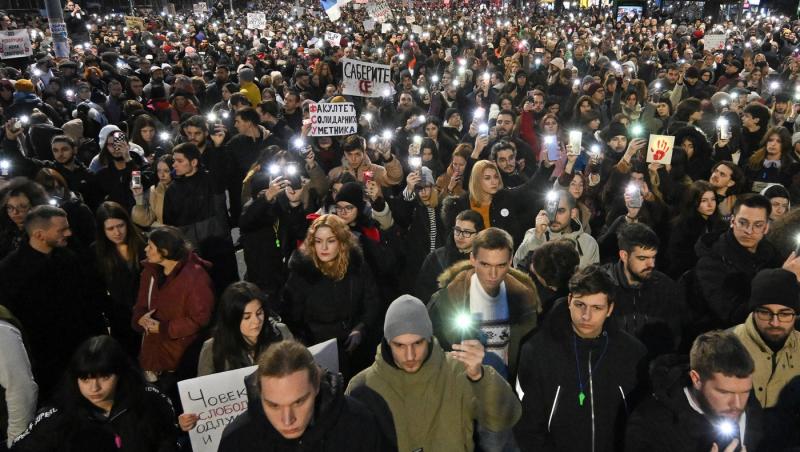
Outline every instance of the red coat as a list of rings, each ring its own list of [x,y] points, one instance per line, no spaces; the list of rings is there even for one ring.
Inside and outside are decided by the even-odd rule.
[[[200,330],[209,323],[214,305],[214,298],[212,282],[205,269],[211,265],[192,252],[186,259],[178,263],[174,270],[159,285],[159,276],[163,277],[163,267],[155,264],[145,263],[142,273],[137,301],[133,311],[132,326],[135,331],[144,333],[143,329],[138,323],[141,317],[152,309],[156,310],[151,318],[160,322],[158,334],[145,334],[139,358],[142,369],[149,371],[170,371],[176,369],[184,352],[195,340]]]

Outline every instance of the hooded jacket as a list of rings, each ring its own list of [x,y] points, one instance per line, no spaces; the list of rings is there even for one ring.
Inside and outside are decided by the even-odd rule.
[[[709,419],[696,411],[690,406],[684,388],[691,388],[691,382],[688,376],[689,367],[685,359],[670,354],[659,358],[652,364],[650,372],[654,393],[643,402],[633,413],[628,423],[625,439],[625,452],[708,452],[717,438],[716,429]],[[763,436],[762,410],[755,397],[750,396],[745,409],[746,422],[744,443],[748,452],[760,452],[759,445]]]
[[[378,347],[374,364],[352,378],[346,393],[364,402],[378,417],[378,423],[387,446],[396,447],[397,451],[427,451],[470,452],[474,450],[473,435],[474,421],[490,431],[501,431],[511,428],[520,417],[520,405],[512,389],[493,368],[484,365],[481,379],[472,383],[466,376],[463,364],[447,355],[434,337],[429,343],[429,355],[419,370],[413,374],[396,367],[389,344],[384,340]]]
[[[470,288],[472,276],[476,272],[470,261],[460,261],[449,268],[438,278],[440,290],[434,294],[428,307],[433,327],[433,331],[443,348],[451,350],[451,344],[460,342],[460,331],[454,326],[453,321],[459,312],[468,311],[470,304]],[[509,381],[514,381],[519,363],[518,356],[523,339],[537,326],[537,316],[541,309],[539,298],[534,284],[530,278],[522,272],[512,268],[504,278],[506,289],[510,326],[510,338],[508,346],[508,357]]]
[[[567,301],[560,301],[553,309],[540,330],[524,344],[521,354],[519,376],[519,385],[524,392],[522,400],[523,417],[513,430],[521,451],[552,452],[621,451],[622,433],[627,417],[642,383],[641,373],[644,366],[645,347],[637,340],[607,321],[603,333],[597,339],[587,340],[579,338],[573,331]],[[582,385],[585,397],[581,406],[579,395]],[[588,372],[590,360],[592,364],[592,375]]]
[[[751,313],[745,322],[733,328],[733,332],[740,340],[752,357],[755,364],[755,370],[753,377],[754,394],[763,408],[771,408],[779,404],[789,404],[796,407],[800,398],[800,343],[800,332],[793,329],[780,351],[775,352],[767,345],[755,327],[755,316]]]
[[[738,243],[731,229],[721,235],[711,233],[701,236],[694,248],[698,257],[695,271],[695,279],[700,291],[697,295],[702,296],[712,328],[728,328],[744,321],[749,311],[747,305],[750,295],[752,278],[762,269],[780,267],[782,263],[776,248],[766,239],[760,240],[755,253],[751,253]]]
[[[144,262],[138,293],[138,298],[133,310],[131,325],[135,332],[144,333],[143,329],[138,323],[141,317],[151,310],[155,310],[152,318],[160,322],[159,333],[144,335],[139,360],[143,370],[152,371],[172,371],[176,369],[184,352],[197,338],[200,331],[209,323],[214,304],[214,294],[212,284],[206,269],[210,267],[209,263],[201,259],[195,253],[190,253],[188,257],[179,262],[170,274],[165,277],[161,265]]]
[[[417,275],[414,295],[427,304],[433,295],[439,289],[437,279],[445,270],[457,262],[465,260],[469,258],[469,252],[463,253],[459,251],[454,242],[452,236],[448,236],[445,245],[436,249],[426,257]]]
[[[642,341],[652,356],[675,351],[680,342],[681,336],[682,315],[685,311],[685,298],[681,287],[666,275],[654,269],[649,278],[634,286],[629,283],[624,271],[623,263],[619,261],[602,266],[615,283],[614,303],[615,307],[611,317],[618,327]]]
[[[295,440],[285,439],[272,425],[265,414],[255,373],[246,378],[248,401],[247,411],[239,416],[225,428],[217,452],[372,452],[384,450],[381,446],[379,431],[373,416],[362,403],[344,394],[344,382],[340,375],[323,374],[318,394],[315,399],[313,418],[301,437]]]
[[[589,234],[584,232],[582,224],[578,220],[572,219],[570,221],[571,232],[553,232],[548,229],[545,233],[542,241],[536,235],[535,228],[529,229],[514,256],[514,266],[518,268],[520,263],[525,259],[530,252],[548,242],[564,239],[569,240],[574,243],[578,252],[580,259],[579,267],[582,268],[595,263],[599,263],[600,258],[599,251],[599,247],[596,240]]]

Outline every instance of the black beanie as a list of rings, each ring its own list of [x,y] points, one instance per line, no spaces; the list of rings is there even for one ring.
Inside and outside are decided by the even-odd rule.
[[[750,310],[768,304],[778,304],[792,309],[796,312],[800,312],[800,287],[795,274],[789,271],[780,269],[766,269],[759,272],[753,279],[751,285],[751,291],[749,305]]]
[[[444,115],[444,121],[447,122],[450,118],[452,115],[457,114],[460,112],[455,108],[447,108]]]
[[[357,208],[358,212],[363,212],[365,205],[363,188],[359,182],[351,182],[349,183],[343,184],[335,198],[335,202],[345,202],[349,203]]]
[[[613,137],[618,136],[623,136],[628,137],[627,130],[626,126],[620,122],[615,121],[610,123],[608,127],[604,130],[602,134],[603,138],[606,142],[610,141]]]

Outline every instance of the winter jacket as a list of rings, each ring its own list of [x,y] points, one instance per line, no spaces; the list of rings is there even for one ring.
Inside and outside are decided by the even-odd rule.
[[[750,295],[750,286],[753,278],[761,269],[781,267],[782,263],[776,248],[766,238],[760,241],[755,253],[751,253],[739,244],[731,229],[722,234],[706,234],[699,239],[695,247],[698,258],[695,270],[696,292],[693,296],[702,298],[702,305],[708,311],[700,314],[707,315],[712,328],[728,328],[744,321],[749,312],[747,305]],[[699,305],[694,301],[691,305]]]
[[[679,218],[671,224],[669,239],[666,250],[666,255],[668,267],[665,271],[671,278],[678,278],[686,271],[694,267],[697,262],[697,256],[695,250],[695,244],[702,235],[714,232],[720,233],[730,226],[718,217],[703,218],[698,214],[688,218]]]
[[[183,354],[190,345],[196,340],[201,329],[208,325],[214,305],[214,295],[211,281],[205,269],[211,265],[192,253],[177,265],[169,275],[164,276],[162,266],[148,262],[144,263],[138,293],[138,298],[133,310],[131,325],[136,332],[144,333],[144,329],[138,323],[142,316],[151,310],[155,310],[152,318],[160,322],[158,333],[144,335],[139,359],[142,369],[148,371],[173,371],[177,368]]]
[[[693,390],[688,374],[689,368],[687,363],[672,355],[668,355],[659,358],[652,364],[650,373],[654,392],[633,413],[628,423],[625,439],[625,452],[708,452],[719,436],[716,432],[716,428],[708,418],[694,410],[689,404],[685,389]],[[754,396],[750,395],[745,409],[746,419],[744,442],[748,452],[760,452],[759,444],[763,438],[762,410]]]
[[[361,330],[362,338],[377,331],[381,327],[379,321],[380,303],[376,286],[369,267],[358,249],[352,249],[350,254],[347,272],[342,280],[335,281],[321,273],[308,255],[298,250],[293,253],[289,261],[289,276],[283,291],[283,304],[282,309],[286,314],[284,318],[292,332],[305,343],[311,345],[333,338],[338,340],[340,365],[346,369],[349,360],[344,351],[344,342],[353,330]]]
[[[580,258],[579,268],[583,268],[592,264],[599,263],[600,258],[598,245],[596,241],[590,234],[583,232],[582,224],[577,220],[571,219],[571,232],[553,232],[548,229],[544,235],[543,240],[536,237],[535,228],[531,228],[525,233],[525,237],[514,255],[514,266],[518,268],[520,264],[527,256],[531,252],[548,242],[564,239],[571,241],[575,246]]]
[[[800,400],[800,349],[800,332],[793,330],[780,350],[775,352],[767,345],[755,326],[754,314],[751,313],[744,323],[733,328],[733,332],[747,349],[755,364],[755,371],[753,375],[753,387],[755,396],[763,408],[771,408],[780,403],[797,407]]]
[[[453,320],[461,312],[470,310],[470,288],[472,277],[476,272],[470,261],[463,261],[455,264],[442,273],[438,279],[440,290],[434,294],[428,306],[434,332],[442,347],[450,351],[452,344],[460,342],[461,332],[455,326]],[[525,338],[537,326],[537,315],[541,308],[535,286],[529,277],[521,271],[510,269],[504,279],[510,324],[510,338],[508,346],[508,381],[514,381],[518,369],[520,348]]]
[[[156,185],[151,187],[148,193],[147,204],[144,200],[144,194],[135,197],[136,205],[132,207],[131,217],[133,222],[139,226],[147,228],[150,227],[158,227],[164,224],[163,216],[164,202],[166,191],[168,186],[160,182]]]
[[[425,259],[431,252],[431,240],[433,236],[434,250],[443,244],[446,231],[440,215],[440,210],[434,207],[430,208],[424,205],[415,195],[409,202],[401,197],[390,199],[389,203],[394,221],[403,233],[404,242],[406,246],[406,256],[405,265],[401,273],[401,286],[406,294],[413,289],[414,282],[421,266]],[[429,214],[433,215],[432,222]]]
[[[349,166],[346,159],[342,160],[342,165],[331,170],[328,175],[329,180],[337,180],[343,172],[348,172],[359,182],[364,182],[364,171],[371,171],[373,174],[373,180],[380,186],[384,188],[388,188],[399,184],[403,178],[403,169],[399,160],[394,157],[382,166],[377,164],[371,163],[368,156],[365,154],[362,164],[357,168],[354,169]]]
[[[0,356],[0,450],[23,432],[34,416],[37,402],[38,387],[32,375],[31,366],[24,342],[20,324],[5,307],[0,306],[0,348],[3,352]]]
[[[129,394],[125,397],[117,394],[108,418],[84,400],[79,401],[80,406],[73,410],[67,411],[59,407],[46,407],[41,410],[26,431],[16,439],[11,450],[15,452],[108,452],[120,450],[135,452],[177,452],[177,429],[174,410],[169,399],[155,388],[147,385],[135,394]]]
[[[682,318],[685,311],[685,296],[680,286],[666,275],[656,270],[652,271],[651,276],[636,286],[632,286],[626,277],[622,261],[602,266],[615,283],[614,308],[611,318],[619,328],[643,342],[652,357],[665,353],[674,352],[680,342],[682,331]]]
[[[445,270],[457,262],[465,260],[469,258],[469,252],[465,253],[460,252],[456,247],[451,237],[448,237],[446,245],[438,248],[431,253],[427,255],[417,275],[414,295],[422,301],[427,304],[435,292],[439,289],[437,279]]]
[[[132,160],[127,162],[124,168],[120,170],[113,163],[108,166],[101,168],[95,175],[95,179],[100,195],[104,201],[113,201],[119,203],[126,211],[130,212],[136,202],[131,190],[132,171],[144,171],[142,160],[137,153],[131,153]]]
[[[518,384],[524,393],[522,399],[523,415],[513,431],[522,452],[583,452],[587,451],[612,452],[621,450],[624,425],[642,383],[641,374],[644,365],[645,347],[637,340],[607,321],[600,338],[588,340],[579,338],[573,331],[566,300],[556,304],[539,331],[522,346]]]
[[[225,428],[217,452],[372,452],[385,450],[382,446],[378,428],[374,416],[361,402],[344,394],[344,382],[340,376],[327,373],[323,375],[315,402],[313,419],[300,438],[293,440],[285,439],[273,426],[267,418],[263,408],[260,392],[254,374],[247,378],[248,409]]]
[[[466,376],[463,364],[447,355],[434,337],[428,342],[429,354],[419,370],[412,374],[398,368],[394,361],[390,347],[384,339],[377,350],[375,362],[352,379],[346,393],[365,403],[377,417],[381,432],[388,450],[404,451],[431,450],[454,452],[470,452],[474,450],[473,431],[475,422],[490,431],[502,431],[511,428],[520,417],[520,404],[508,383],[492,367],[484,365],[482,378],[472,383]]]

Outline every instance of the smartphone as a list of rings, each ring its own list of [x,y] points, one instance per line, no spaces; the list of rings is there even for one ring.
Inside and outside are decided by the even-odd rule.
[[[630,198],[630,208],[641,208],[643,203],[642,195],[639,187],[632,183],[626,188],[626,192]]]
[[[283,169],[283,175],[284,179],[288,181],[290,186],[294,190],[299,190],[302,186],[302,180],[300,172],[294,164],[287,164]]]
[[[121,132],[116,132],[112,137],[112,144],[115,148],[119,148],[121,145],[127,141],[125,134]]]
[[[366,185],[370,182],[374,180],[374,172],[372,171],[364,171],[363,176],[364,184]]]
[[[558,161],[560,158],[560,154],[558,146],[558,141],[555,135],[549,135],[544,137],[544,141],[545,149],[547,153],[547,157],[549,161]]]
[[[556,192],[549,192],[546,199],[545,211],[548,217],[550,223],[554,222],[556,217],[560,201],[559,197]]]
[[[723,118],[721,118],[717,121],[717,125],[719,137],[720,140],[729,140],[731,137],[731,132],[730,123]]]
[[[582,135],[582,131],[569,131],[569,137],[570,149],[567,155],[581,155]]]
[[[142,188],[141,173],[141,172],[136,170],[131,172],[131,188]]]
[[[489,134],[489,128],[488,124],[484,123],[481,123],[478,128],[478,135],[481,136],[488,136]]]

